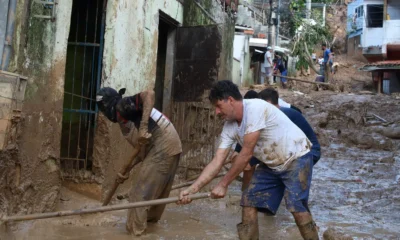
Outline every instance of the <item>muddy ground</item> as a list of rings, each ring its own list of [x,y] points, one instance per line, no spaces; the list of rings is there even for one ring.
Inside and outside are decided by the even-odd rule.
[[[342,93],[327,91],[307,91],[307,87],[296,86],[299,91],[287,90],[280,90],[283,99],[301,108],[318,135],[322,148],[322,159],[315,165],[310,200],[310,207],[318,226],[321,237],[327,228],[332,228],[356,239],[400,239],[400,101],[400,96],[375,95],[368,92]],[[236,182],[230,187],[228,196],[221,200],[200,200],[186,206],[169,205],[162,219],[149,227],[149,234],[139,239],[237,239],[236,224],[240,222],[241,210],[239,203],[240,199],[240,183]],[[43,220],[12,224],[8,228],[6,239],[132,239],[125,230],[126,210],[108,213]],[[301,239],[291,215],[283,204],[275,217],[259,214],[261,239]],[[61,210],[99,206],[99,202],[87,198],[63,188],[57,209]],[[113,203],[121,203],[127,200],[117,200]],[[177,195],[176,190],[171,195]]]

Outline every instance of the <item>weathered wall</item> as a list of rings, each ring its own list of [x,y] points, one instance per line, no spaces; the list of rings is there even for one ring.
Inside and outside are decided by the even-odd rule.
[[[222,46],[220,56],[218,79],[232,79],[232,71],[233,48],[235,25],[234,20],[226,13],[222,10],[221,6],[218,1],[210,0],[201,1],[201,7],[198,6],[195,1],[185,1],[184,8],[184,13],[183,22],[184,26],[190,26],[209,25],[214,24],[218,25],[219,30],[221,37]]]
[[[170,1],[166,0],[155,0],[151,1],[139,0],[134,1],[126,0],[109,0],[107,5],[105,41],[103,63],[103,70],[104,74],[102,84],[104,86],[111,86],[117,88],[127,87],[127,95],[132,94],[148,89],[152,89],[155,83],[158,40],[159,11],[162,11],[178,22],[182,22],[183,12],[182,4],[175,0]]]
[[[241,70],[240,61],[234,58],[233,60],[232,69],[232,80],[236,85],[241,86],[241,81],[240,83],[241,77]]]
[[[126,95],[132,95],[147,89],[153,89],[155,84],[157,64],[158,33],[159,19],[159,11],[163,12],[181,24],[183,20],[183,5],[177,1],[165,0],[156,0],[152,1],[138,0],[134,1],[128,0],[109,0],[107,4],[106,13],[106,27],[104,43],[103,66],[102,87],[109,86],[117,89],[126,88]],[[97,176],[103,178],[102,185],[103,190],[102,195],[106,193],[123,163],[127,162],[132,151],[132,147],[123,137],[118,125],[112,123],[106,119],[100,114],[95,135],[94,144],[93,162],[94,172]],[[120,188],[119,191],[124,191],[129,185],[129,181],[126,181],[125,187]]]
[[[56,202],[59,198],[59,191],[61,183],[59,167],[59,157],[63,93],[64,72],[67,41],[69,31],[70,13],[72,6],[72,0],[60,1],[57,7],[57,17],[54,22],[30,17],[35,14],[43,14],[43,6],[27,0],[21,0],[17,3],[16,24],[12,46],[13,50],[9,71],[25,75],[29,79],[22,111],[22,120],[17,128],[19,137],[16,146],[8,146],[8,151],[0,153],[0,176],[2,180],[0,184],[4,209],[8,214],[38,212],[53,210]]]

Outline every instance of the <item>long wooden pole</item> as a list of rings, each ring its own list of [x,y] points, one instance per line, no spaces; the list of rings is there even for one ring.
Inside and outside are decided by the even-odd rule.
[[[189,186],[195,182],[197,180],[194,180],[186,182],[179,184],[173,185],[171,189],[172,190],[178,189],[181,188],[188,186]],[[227,173],[221,173],[219,174],[213,178],[213,179],[224,176]]]
[[[132,203],[107,206],[98,207],[90,209],[86,209],[70,210],[54,212],[35,214],[15,216],[7,216],[2,218],[1,222],[19,221],[23,221],[30,220],[51,218],[58,217],[87,214],[104,212],[135,208],[159,205],[178,202],[179,197],[171,197],[169,198],[159,199],[155,200],[136,202]],[[210,197],[210,193],[198,193],[200,194],[189,195],[189,198],[193,200],[208,198]]]
[[[303,82],[311,84],[315,84],[320,85],[330,86],[330,84],[328,83],[318,82],[314,82],[301,79],[290,77],[273,74],[275,75],[272,75],[278,77],[283,78],[287,78],[285,79],[296,81]]]

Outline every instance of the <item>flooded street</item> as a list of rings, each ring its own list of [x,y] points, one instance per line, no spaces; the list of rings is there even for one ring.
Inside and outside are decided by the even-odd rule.
[[[399,140],[383,136],[374,130],[378,127],[396,127],[398,123],[400,109],[399,100],[392,97],[340,95],[302,96],[291,95],[287,99],[306,110],[304,114],[315,129],[322,145],[322,157],[313,170],[313,178],[309,205],[319,228],[320,238],[329,227],[357,239],[400,239],[400,157]],[[240,198],[240,182],[236,181],[230,187],[228,196],[220,200],[198,200],[187,206],[168,205],[163,217],[158,223],[149,225],[148,234],[140,238],[129,236],[125,230],[126,210],[91,215],[67,217],[24,222],[10,225],[5,239],[55,239],[59,240],[80,239],[114,239],[118,240],[135,239],[237,239],[236,224],[240,222],[241,215]],[[276,216],[259,215],[260,239],[302,239],[291,215],[282,203]],[[99,202],[63,188],[57,210],[87,208],[99,206]],[[365,113],[361,106],[368,106],[366,113],[374,113],[387,120],[388,124],[373,124],[357,122],[359,112]],[[116,200],[113,204],[126,202],[126,200]],[[178,191],[174,190],[170,196],[176,196]],[[385,103],[384,107],[378,103]]]

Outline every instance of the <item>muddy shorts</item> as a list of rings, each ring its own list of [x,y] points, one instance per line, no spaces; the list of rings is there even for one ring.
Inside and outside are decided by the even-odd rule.
[[[308,204],[309,192],[311,184],[313,163],[313,158],[311,154],[307,154],[292,162],[287,170],[279,172],[269,168],[264,164],[259,164],[254,173],[248,188],[242,193],[241,207],[254,207],[258,209],[258,211],[275,215],[283,198],[285,199],[287,209],[291,212],[309,212]]]

